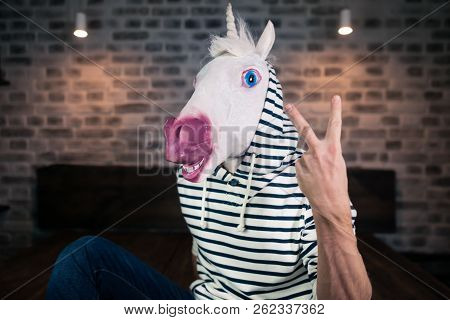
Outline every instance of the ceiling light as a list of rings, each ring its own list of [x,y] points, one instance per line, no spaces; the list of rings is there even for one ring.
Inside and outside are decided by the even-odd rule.
[[[85,13],[81,12],[78,12],[76,15],[76,25],[75,30],[73,34],[77,37],[82,38],[84,38],[88,36],[88,32],[86,30],[86,17]]]
[[[342,35],[348,35],[352,33],[353,31],[353,29],[351,25],[351,13],[350,9],[342,9],[340,13],[340,25],[338,31],[339,34]]]

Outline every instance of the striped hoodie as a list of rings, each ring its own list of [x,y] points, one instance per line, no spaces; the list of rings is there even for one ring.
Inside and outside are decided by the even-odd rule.
[[[317,259],[317,240],[315,226],[311,208],[297,181],[294,162],[301,157],[303,151],[297,148],[298,140],[298,133],[283,109],[282,89],[272,65],[268,65],[270,78],[263,110],[252,142],[234,174],[219,166],[203,183],[193,183],[184,179],[180,169],[178,173],[178,190],[183,215],[193,238],[192,252],[197,258],[196,265],[199,278],[192,283],[190,288],[196,299],[316,299]],[[353,225],[357,211],[351,208]]]

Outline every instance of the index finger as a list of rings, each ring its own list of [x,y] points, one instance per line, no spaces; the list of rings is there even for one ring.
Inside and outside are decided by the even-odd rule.
[[[285,110],[289,117],[300,134],[303,135],[310,149],[314,149],[319,144],[319,140],[309,124],[294,105],[290,104],[286,104]]]
[[[342,104],[341,99],[339,95],[334,95],[331,101],[331,112],[326,133],[326,139],[336,142],[340,142],[342,127]]]

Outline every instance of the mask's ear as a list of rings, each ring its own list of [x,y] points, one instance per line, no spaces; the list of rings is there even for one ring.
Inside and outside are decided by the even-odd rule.
[[[275,32],[274,28],[273,23],[269,20],[261,36],[260,37],[256,46],[256,50],[257,54],[259,54],[263,60],[265,60],[269,54],[271,50],[275,40]]]

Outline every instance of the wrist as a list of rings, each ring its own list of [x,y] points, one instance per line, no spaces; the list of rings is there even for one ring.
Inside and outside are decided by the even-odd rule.
[[[351,213],[349,208],[348,211],[340,211],[339,214],[333,215],[323,213],[313,209],[313,215],[319,242],[325,243],[329,246],[338,246],[342,248],[346,248],[346,251],[352,252],[357,246],[357,241],[352,226]]]
[[[323,208],[319,208],[312,206],[312,211],[314,219],[316,224],[320,224],[324,226],[327,230],[332,231],[335,229],[352,229],[352,225],[351,210],[350,206],[335,206],[332,208],[327,209]]]

